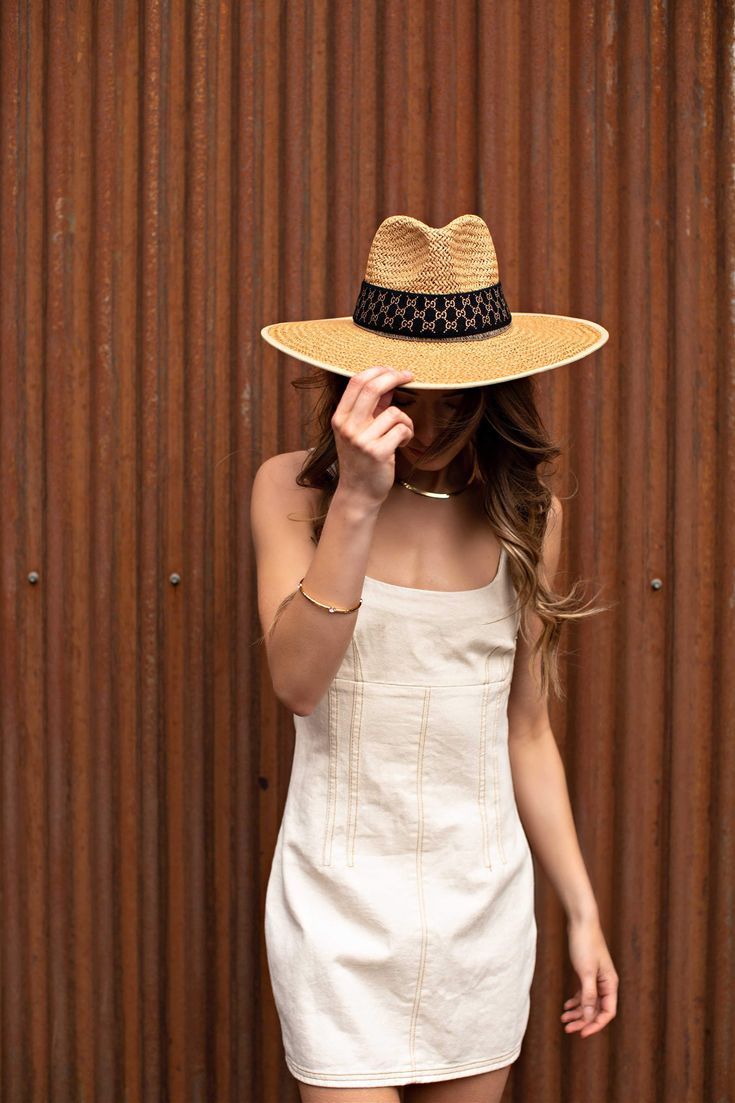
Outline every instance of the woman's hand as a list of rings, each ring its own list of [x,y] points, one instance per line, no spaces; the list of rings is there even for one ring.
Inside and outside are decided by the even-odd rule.
[[[407,443],[414,436],[413,423],[407,414],[397,407],[390,404],[394,389],[409,382],[414,377],[412,372],[380,367],[371,367],[352,375],[332,416],[331,422],[339,463],[339,487],[345,492],[378,505],[382,504],[395,480],[395,452],[398,447]]]
[[[565,1011],[560,1015],[567,1033],[579,1032],[582,1038],[601,1031],[616,1014],[619,979],[608,950],[599,921],[595,920],[570,921],[568,928],[570,959],[582,985],[574,996],[564,1002]]]

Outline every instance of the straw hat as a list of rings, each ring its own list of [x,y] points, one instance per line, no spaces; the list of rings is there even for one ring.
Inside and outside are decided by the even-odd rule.
[[[380,224],[372,240],[365,272],[352,316],[274,323],[263,328],[260,335],[275,348],[302,361],[348,377],[373,365],[412,369],[414,377],[405,387],[415,389],[479,386],[538,373],[581,359],[596,351],[608,340],[609,332],[595,321],[553,314],[510,312],[502,291],[495,248],[487,224],[476,214],[464,214],[438,229],[407,215],[391,215]]]

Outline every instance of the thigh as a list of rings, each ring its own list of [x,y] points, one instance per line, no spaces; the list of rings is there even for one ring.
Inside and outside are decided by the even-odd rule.
[[[407,1085],[405,1091],[405,1103],[500,1103],[512,1064],[502,1068],[481,1074],[424,1084],[415,1084]]]
[[[403,1103],[403,1087],[384,1086],[379,1088],[335,1087],[326,1087],[310,1085],[297,1080],[302,1103]]]

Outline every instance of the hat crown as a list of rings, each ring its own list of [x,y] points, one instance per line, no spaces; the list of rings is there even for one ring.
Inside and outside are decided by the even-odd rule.
[[[386,218],[377,229],[370,248],[364,280],[371,284],[402,291],[429,294],[453,294],[486,288],[499,283],[497,258],[489,228],[483,219],[475,214],[463,214],[442,227],[432,227],[408,215],[396,215]]]

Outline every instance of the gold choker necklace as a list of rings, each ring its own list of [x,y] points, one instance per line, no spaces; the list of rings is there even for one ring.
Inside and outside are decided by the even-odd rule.
[[[474,479],[474,471],[466,485],[458,489],[448,492],[433,492],[419,489],[406,481],[402,479],[398,478],[397,483],[409,490],[420,495],[435,498],[446,499],[464,492],[470,486]]]

